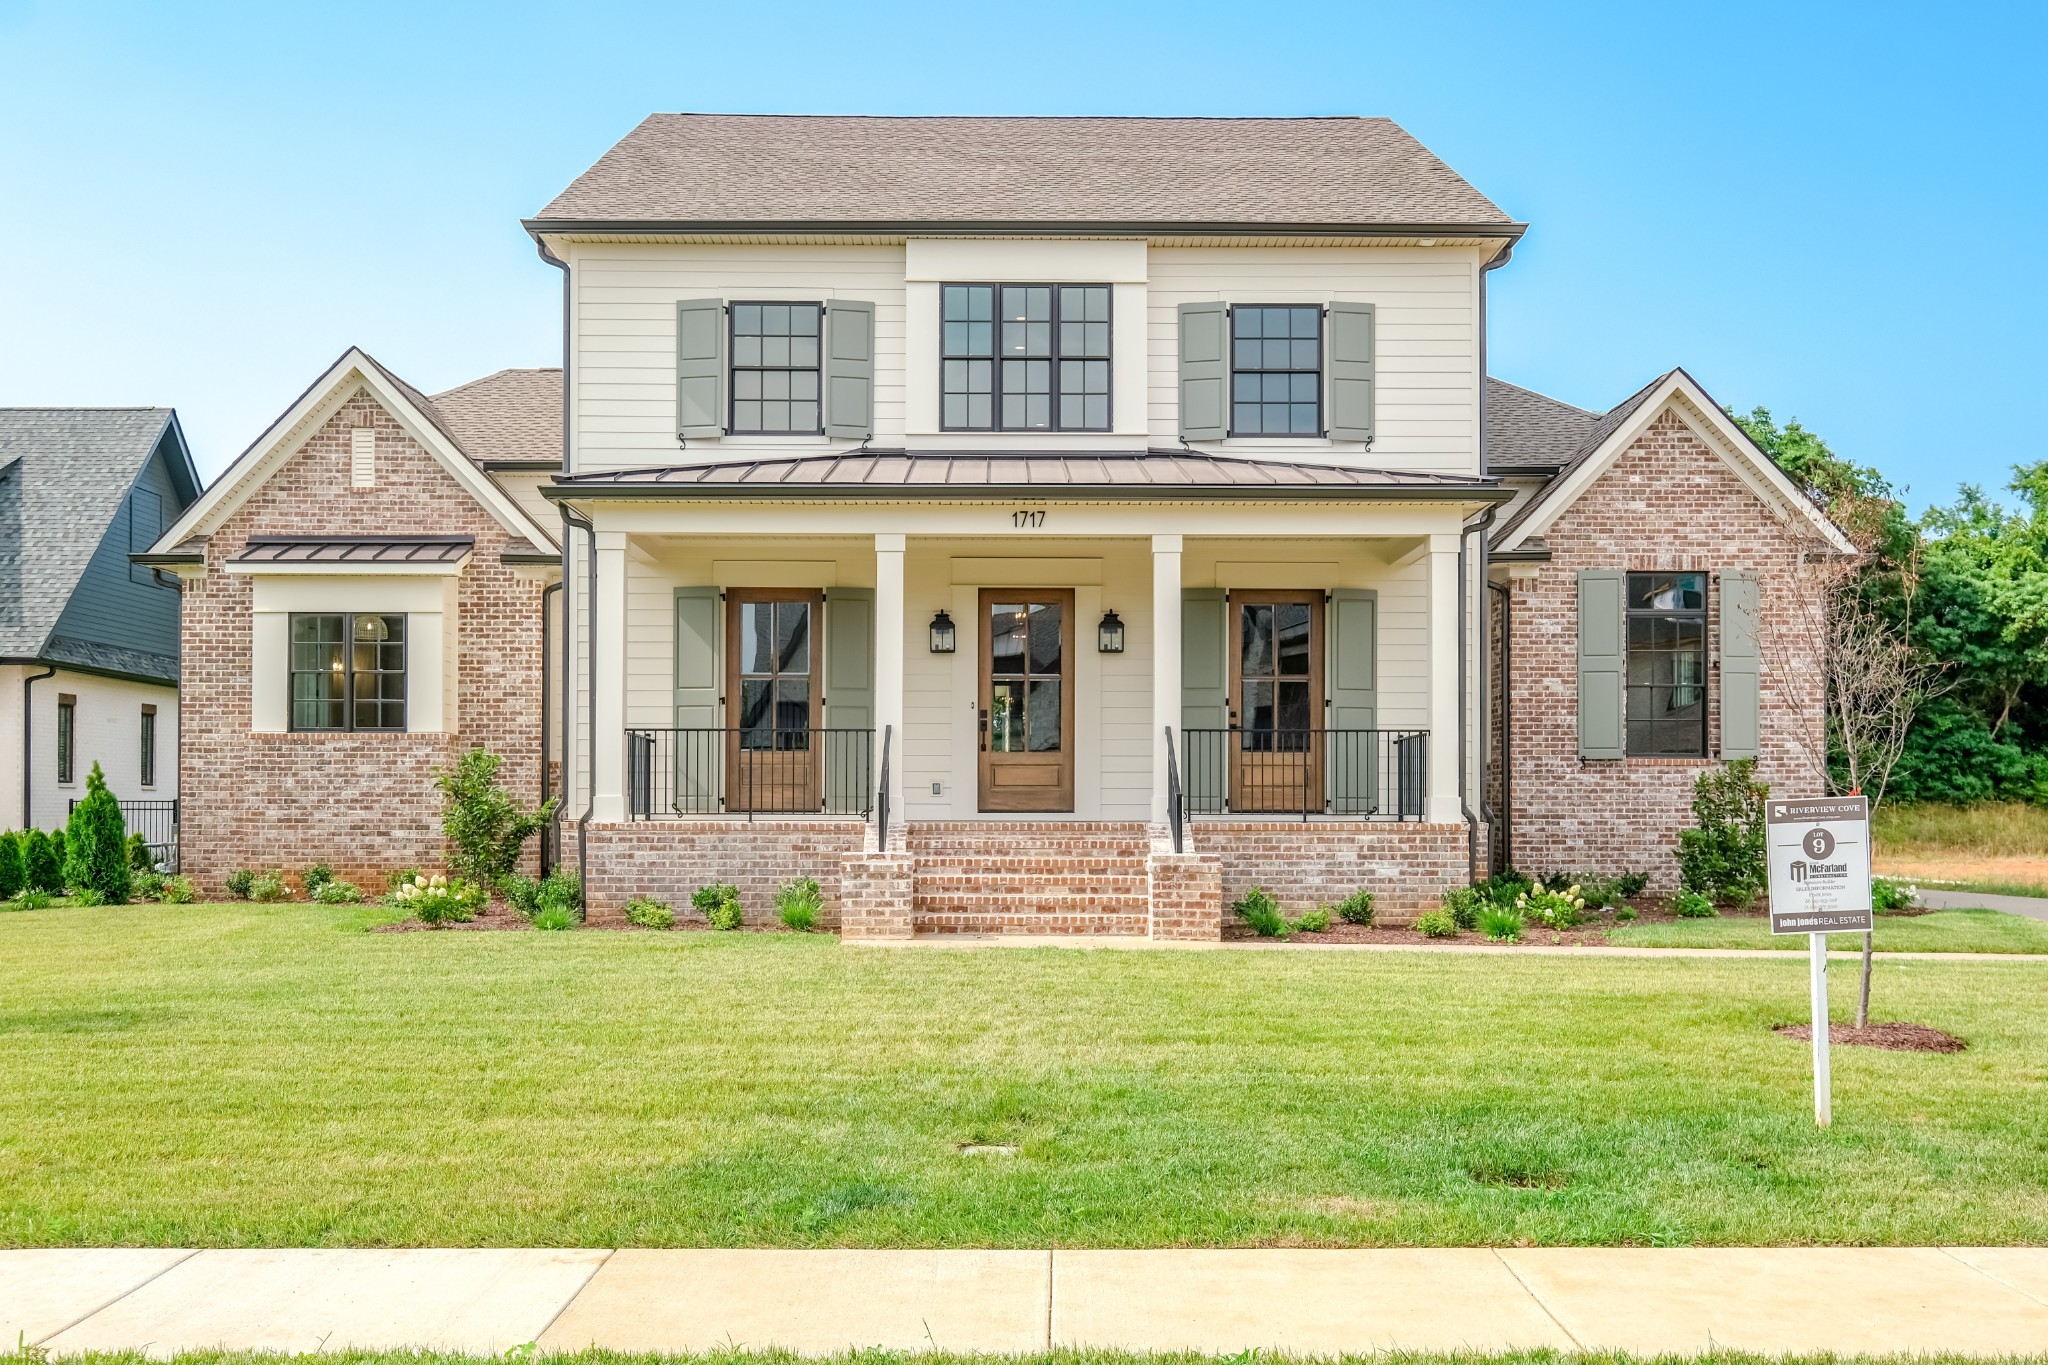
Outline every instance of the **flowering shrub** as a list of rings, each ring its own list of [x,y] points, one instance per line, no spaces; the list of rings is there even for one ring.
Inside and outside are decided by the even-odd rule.
[[[417,873],[411,881],[400,884],[393,893],[395,903],[411,912],[424,923],[436,926],[453,922],[466,922],[473,919],[483,897],[460,878],[451,879],[437,873],[430,878]]]
[[[329,904],[353,904],[362,901],[361,891],[351,883],[330,876],[318,882],[310,891],[310,899],[315,902]]]
[[[1718,913],[1711,898],[1697,891],[1681,890],[1673,900],[1672,911],[1677,917],[1692,918],[1714,917]]]
[[[1917,902],[1917,888],[1896,880],[1883,877],[1873,877],[1871,885],[1872,906],[1876,913],[1888,913],[1912,908]]]
[[[1566,929],[1581,923],[1585,917],[1586,902],[1577,886],[1573,884],[1558,892],[1537,886],[1517,897],[1515,907],[1525,919],[1551,929]]]
[[[248,895],[252,901],[267,903],[287,900],[291,891],[282,870],[265,871],[252,879]]]

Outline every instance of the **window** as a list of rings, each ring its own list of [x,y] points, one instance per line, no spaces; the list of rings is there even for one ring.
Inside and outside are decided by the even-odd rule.
[[[298,731],[382,730],[403,731],[406,727],[406,683],[405,616],[292,613],[290,621],[291,730]]]
[[[57,711],[57,780],[61,785],[75,782],[75,742],[76,698],[69,694],[59,694]]]
[[[1707,623],[1705,573],[1630,573],[1627,579],[1626,752],[1631,756],[1706,757],[1706,651]]]
[[[156,736],[157,714],[155,705],[146,704],[141,707],[140,719],[139,762],[140,786],[153,787],[156,783]]]
[[[1319,305],[1253,306],[1242,305],[1231,308],[1232,344],[1232,406],[1230,434],[1234,436],[1261,435],[1320,436],[1323,431],[1321,404],[1322,374],[1322,309]]]
[[[1071,430],[1106,431],[1110,426],[1110,287],[1105,285],[1029,285],[949,284],[942,287],[942,430],[995,431]]]
[[[800,303],[734,303],[731,308],[732,400],[730,431],[734,434],[821,434],[820,371],[821,305]]]

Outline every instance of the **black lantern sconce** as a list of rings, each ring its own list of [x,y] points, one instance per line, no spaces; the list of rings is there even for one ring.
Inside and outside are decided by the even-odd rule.
[[[1098,628],[1098,649],[1100,653],[1119,654],[1124,651],[1125,631],[1124,624],[1114,610],[1105,611]]]
[[[930,651],[936,654],[950,654],[955,652],[956,644],[956,631],[954,623],[947,612],[941,608],[933,617],[929,627],[929,637]]]

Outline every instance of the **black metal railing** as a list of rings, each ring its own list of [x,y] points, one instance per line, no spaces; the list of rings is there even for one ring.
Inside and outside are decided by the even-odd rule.
[[[179,870],[178,842],[179,800],[174,799],[119,800],[126,831],[130,834],[141,833],[150,848],[153,862],[174,873]],[[69,810],[75,810],[79,799],[74,797],[69,804]]]
[[[888,832],[890,812],[889,792],[890,778],[890,752],[893,727],[885,724],[883,732],[880,767],[880,777],[875,796],[875,806],[877,829],[876,852],[885,854],[888,849]]]
[[[874,733],[870,729],[826,728],[803,730],[720,728],[646,728],[626,731],[626,782],[630,819],[639,820],[711,815],[817,814],[868,817],[874,793]]]
[[[1178,762],[1176,756],[1173,727],[1165,726],[1165,733],[1167,768],[1167,790],[1166,811],[1173,853],[1184,852],[1185,797],[1181,787]]]
[[[1421,821],[1426,797],[1427,730],[1338,729],[1254,730],[1235,728],[1185,730],[1180,781],[1187,815],[1327,815],[1386,820]]]

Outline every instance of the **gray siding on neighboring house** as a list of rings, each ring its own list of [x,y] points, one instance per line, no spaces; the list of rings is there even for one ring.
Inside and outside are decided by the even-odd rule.
[[[129,563],[129,553],[146,550],[178,516],[186,502],[172,468],[168,429],[111,519],[53,630],[57,653],[71,641],[168,658],[174,679],[179,647],[179,596],[176,587],[160,583],[151,571]]]

